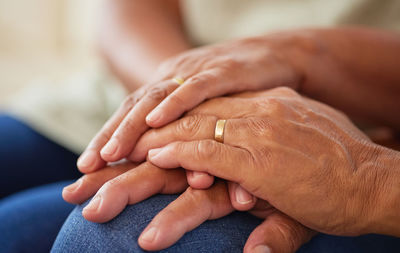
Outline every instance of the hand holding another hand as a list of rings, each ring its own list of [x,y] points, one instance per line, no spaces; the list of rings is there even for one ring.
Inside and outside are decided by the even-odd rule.
[[[327,106],[301,96],[286,87],[255,93],[246,93],[209,100],[186,114],[183,118],[161,128],[148,130],[138,141],[134,153],[138,160],[143,160],[150,149],[149,160],[156,165],[166,168],[176,168],[183,167],[189,170],[205,172],[232,181],[224,182],[218,180],[210,189],[194,189],[208,187],[212,184],[201,176],[197,177],[193,174],[186,179],[182,169],[163,170],[146,162],[135,169],[114,167],[83,176],[101,179],[79,184],[78,190],[71,194],[66,191],[64,197],[71,202],[78,203],[97,192],[105,199],[98,209],[86,208],[83,214],[86,218],[93,221],[102,222],[112,219],[128,204],[133,204],[154,194],[183,192],[189,183],[191,187],[159,214],[147,228],[156,227],[158,239],[148,244],[140,238],[140,245],[146,249],[159,249],[167,247],[175,242],[187,231],[194,228],[206,220],[224,216],[235,210],[248,210],[259,217],[268,217],[264,223],[253,232],[244,249],[251,249],[258,245],[267,245],[279,252],[292,252],[309,239],[315,233],[305,227],[332,234],[353,235],[374,232],[392,233],[383,226],[382,218],[393,217],[392,213],[381,211],[390,206],[393,195],[385,194],[392,190],[393,182],[388,184],[386,170],[369,159],[376,152],[384,154],[387,150],[374,144],[341,113]],[[223,144],[214,141],[214,128],[218,119],[227,119]],[[282,231],[278,224],[284,225],[289,236],[276,237],[278,230]],[[181,223],[172,234],[164,230],[170,227],[171,222]],[[245,194],[252,202],[240,201],[236,190]],[[171,213],[183,213],[189,219],[176,220]],[[257,201],[251,194],[258,197]]]
[[[149,83],[127,97],[120,107],[92,140],[78,161],[78,167],[84,173],[92,172],[105,166],[106,162],[113,162],[125,158],[138,161],[136,155],[132,151],[141,135],[150,127],[160,127],[178,118],[185,112],[195,107],[206,99],[243,91],[267,89],[284,85],[294,88],[298,87],[303,77],[296,61],[303,58],[305,52],[312,44],[307,38],[298,35],[302,33],[283,32],[269,36],[245,39],[227,42],[222,44],[193,49],[164,62]],[[184,83],[180,85],[171,79],[175,77],[183,78]]]
[[[204,172],[237,183],[254,196],[267,201],[276,208],[304,225],[320,232],[338,235],[358,235],[368,233],[383,233],[395,235],[400,233],[392,221],[399,218],[396,211],[398,207],[398,188],[389,175],[397,178],[398,171],[388,163],[393,152],[371,142],[368,137],[355,127],[345,115],[323,104],[306,98],[287,88],[278,88],[254,94],[249,93],[229,98],[219,98],[206,102],[192,111],[185,117],[165,127],[148,131],[139,141],[134,152],[143,156],[150,148],[148,160],[160,168],[173,168],[182,167],[188,170]],[[226,119],[223,144],[212,140],[217,119]],[[164,145],[165,147],[152,149]]]
[[[183,169],[171,170],[162,170],[149,163],[138,164],[129,163],[117,164],[84,176],[75,183],[65,188],[63,192],[64,199],[71,203],[78,204],[95,195],[89,204],[83,209],[83,214],[86,219],[96,222],[105,222],[110,220],[120,213],[129,204],[135,204],[157,193],[168,194],[183,193],[156,216],[139,237],[139,243],[142,248],[148,250],[159,250],[169,247],[177,241],[186,233],[208,220],[223,217],[234,211],[234,207],[244,210],[249,210],[253,215],[265,219],[251,234],[244,248],[244,252],[254,252],[255,248],[267,246],[275,252],[291,253],[296,251],[299,247],[310,239],[316,233],[273,208],[267,202],[260,200],[251,204],[243,205],[235,201],[234,193],[228,191],[227,183],[219,180],[208,189],[201,190],[188,187]]]

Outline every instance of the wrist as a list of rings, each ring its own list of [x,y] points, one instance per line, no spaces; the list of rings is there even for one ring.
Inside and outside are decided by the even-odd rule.
[[[326,48],[323,44],[323,42],[320,38],[318,30],[308,29],[302,29],[304,30],[285,31],[287,32],[278,33],[277,36],[272,35],[266,37],[270,42],[272,38],[278,38],[274,40],[275,47],[282,53],[284,58],[289,64],[296,75],[298,82],[294,88],[299,92],[303,94],[313,92],[315,88],[309,86],[314,85],[316,73],[314,69],[320,68],[321,61],[325,60],[326,56]]]
[[[369,184],[365,187],[368,196],[366,196],[367,201],[363,201],[364,207],[362,210],[366,210],[366,229],[365,233],[370,233],[383,234],[395,236],[400,236],[400,169],[398,165],[400,161],[400,153],[396,151],[385,148],[386,147],[376,146],[376,157],[370,157],[369,161],[365,162],[363,168],[368,176],[364,177]]]

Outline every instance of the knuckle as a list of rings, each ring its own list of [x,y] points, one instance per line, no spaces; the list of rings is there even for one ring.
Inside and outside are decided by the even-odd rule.
[[[205,71],[200,74],[193,76],[192,77],[188,79],[188,83],[192,84],[195,87],[201,86],[211,82],[212,81],[216,80],[218,78],[217,71],[211,70],[207,70],[209,71]]]
[[[215,86],[215,85],[221,77],[220,72],[214,69],[210,70],[208,70],[203,72],[200,74],[193,76],[187,80],[187,84],[186,82],[187,87],[190,87],[191,92],[196,93],[198,97],[199,96],[203,97],[204,98],[208,98],[210,93],[211,87]]]
[[[189,136],[195,136],[200,131],[201,123],[204,119],[204,116],[200,115],[194,115],[192,116],[185,117],[178,123],[176,131],[180,136],[182,133]]]
[[[302,237],[302,233],[300,233],[299,229],[299,225],[294,223],[295,222],[288,222],[284,219],[280,221],[279,220],[279,225],[277,227],[277,233],[282,237],[285,242],[287,242],[287,245],[290,250],[290,252],[295,252],[298,248],[300,246],[299,243],[303,241],[301,238]]]
[[[240,68],[240,62],[237,60],[230,57],[226,57],[228,58],[224,58],[222,63],[220,64],[220,68],[225,71],[229,71],[236,70],[239,68]]]
[[[205,191],[204,190],[200,190],[192,188],[193,187],[188,187],[185,192],[184,196],[186,199],[188,201],[192,203],[198,203],[207,198],[207,195]]]
[[[296,91],[291,88],[284,86],[280,86],[282,87],[278,87],[274,89],[276,93],[286,96],[299,96],[299,95]]]
[[[248,128],[246,129],[251,129],[251,131],[256,137],[260,137],[261,136],[266,137],[269,139],[271,138],[274,132],[273,129],[271,122],[272,121],[270,121],[266,119],[251,119],[247,121],[246,120],[243,127]]]
[[[121,184],[124,180],[123,177],[119,176],[108,181],[102,186],[100,190],[103,192],[121,192],[122,189]]]
[[[89,175],[85,175],[83,176],[78,180],[81,180],[82,183],[80,183],[84,186],[88,186],[95,185],[96,181],[92,176]]]
[[[164,87],[160,87],[156,86],[151,88],[147,91],[147,96],[152,99],[155,100],[161,100],[165,98],[168,94],[168,92]]]
[[[115,135],[116,138],[124,136],[127,133],[126,130],[131,130],[136,128],[138,126],[136,126],[134,118],[128,117],[124,119],[123,124],[121,124],[120,129],[122,129],[122,131],[120,130],[116,131],[114,135]]]
[[[251,105],[254,111],[260,111],[260,109],[263,111],[269,106],[268,99],[262,98],[255,100]]]
[[[204,75],[197,75],[190,77],[187,81],[187,83],[189,83],[193,85],[197,85],[203,83],[205,80],[206,79]]]
[[[265,105],[267,110],[270,114],[271,116],[282,117],[287,110],[287,107],[285,103],[281,99],[274,97],[270,98],[268,98],[266,102],[267,104]]]
[[[123,106],[121,107],[130,109],[139,101],[140,97],[136,95],[138,94],[134,93],[129,95],[123,100],[122,105]]]
[[[183,106],[187,104],[185,100],[186,99],[180,98],[182,97],[178,94],[174,94],[170,95],[168,99],[173,103],[180,106]]]
[[[196,154],[199,160],[203,160],[209,158],[210,154],[212,154],[217,157],[218,157],[223,158],[221,157],[220,157],[221,151],[221,150],[218,145],[214,141],[210,140],[203,140],[205,141],[200,141],[196,146],[195,150],[195,154]]]

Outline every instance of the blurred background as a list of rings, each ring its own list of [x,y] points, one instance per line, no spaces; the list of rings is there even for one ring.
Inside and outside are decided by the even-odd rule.
[[[33,81],[42,78],[61,78],[69,74],[84,71],[97,63],[94,42],[96,28],[95,25],[100,1],[95,0],[0,0],[0,105],[6,101],[8,97]]]

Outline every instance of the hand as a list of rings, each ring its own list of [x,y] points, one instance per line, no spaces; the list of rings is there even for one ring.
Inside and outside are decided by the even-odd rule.
[[[188,170],[206,172],[218,177],[238,183],[245,189],[256,197],[266,200],[274,207],[308,227],[321,232],[339,235],[357,235],[365,233],[382,232],[381,215],[388,217],[399,217],[394,214],[398,209],[398,200],[385,202],[396,195],[388,195],[387,192],[398,192],[392,183],[387,182],[388,170],[381,166],[380,161],[375,161],[384,150],[372,142],[348,120],[346,116],[327,106],[299,95],[290,88],[277,88],[257,95],[247,94],[240,98],[218,98],[205,103],[179,121],[163,128],[152,130],[143,136],[137,147],[142,156],[151,145],[162,145],[181,139],[162,148],[150,150],[148,154],[148,160],[160,168],[171,168],[182,167]],[[219,117],[228,119],[225,125],[224,145],[212,140],[216,121]],[[185,125],[183,132],[175,131]],[[201,111],[203,116],[193,115]],[[154,144],[151,140],[160,140]]]
[[[207,99],[227,94],[248,90],[258,90],[285,85],[294,88],[298,87],[303,77],[296,61],[302,58],[304,48],[309,48],[312,43],[297,34],[291,32],[261,37],[234,41],[214,46],[205,47],[188,51],[165,62],[149,84],[128,96],[121,106],[92,140],[78,162],[79,169],[85,173],[94,171],[105,166],[106,162],[112,162],[129,157],[139,137],[150,127],[159,127],[178,118],[184,112],[191,109]],[[181,86],[170,79],[180,77],[186,80]]]
[[[83,210],[83,214],[86,219],[96,222],[106,222],[114,217],[128,204],[135,204],[157,193],[162,193],[166,194],[183,192],[183,194],[161,211],[147,227],[139,238],[139,245],[145,250],[159,250],[169,247],[177,241],[187,232],[195,228],[205,221],[211,219],[216,219],[227,215],[233,211],[235,206],[245,210],[249,210],[252,214],[265,219],[251,234],[244,248],[244,252],[254,252],[254,248],[267,246],[274,252],[295,252],[299,247],[310,239],[316,233],[276,210],[264,201],[259,200],[251,205],[242,205],[236,202],[232,194],[228,193],[227,182],[217,181],[211,188],[204,190],[199,190],[191,188],[186,188],[185,174],[182,169],[169,171],[160,169],[148,163],[140,165],[125,163],[104,169],[84,176],[75,183],[65,188],[63,192],[64,198],[69,202],[77,204],[96,194],[88,206]],[[155,238],[151,239],[144,234],[150,231],[157,231]]]

